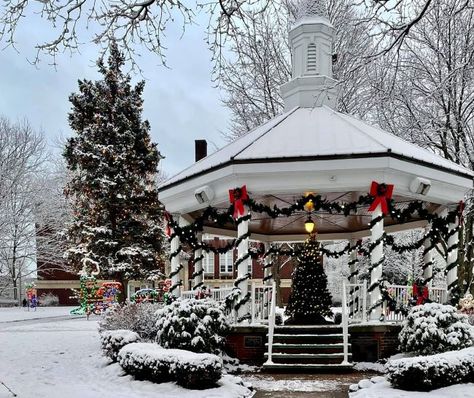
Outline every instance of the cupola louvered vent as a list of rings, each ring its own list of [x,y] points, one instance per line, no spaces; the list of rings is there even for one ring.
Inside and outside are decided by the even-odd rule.
[[[308,73],[316,73],[316,46],[313,42],[308,45],[307,54],[307,68],[306,68]]]

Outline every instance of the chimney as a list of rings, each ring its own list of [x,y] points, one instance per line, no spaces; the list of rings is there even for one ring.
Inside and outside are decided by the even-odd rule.
[[[207,141],[205,140],[195,140],[195,162],[197,162],[207,156]]]

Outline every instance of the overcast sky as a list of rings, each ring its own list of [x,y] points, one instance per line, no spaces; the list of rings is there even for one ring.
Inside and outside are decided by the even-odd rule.
[[[194,161],[194,140],[205,138],[209,143],[208,147],[211,152],[215,146],[221,147],[225,142],[220,133],[228,127],[229,113],[220,103],[221,94],[211,81],[211,55],[205,43],[204,26],[189,26],[181,39],[181,27],[177,24],[166,31],[167,62],[170,69],[160,66],[159,59],[152,54],[144,52],[139,62],[146,80],[144,96],[144,117],[150,121],[153,140],[158,143],[160,151],[167,158],[162,161],[161,167],[170,177]],[[71,135],[67,120],[67,114],[71,108],[68,99],[69,94],[77,90],[77,80],[82,78],[97,79],[98,75],[94,63],[98,56],[99,49],[93,45],[82,45],[80,54],[72,56],[64,55],[58,58],[58,66],[56,70],[47,64],[47,56],[37,69],[27,61],[35,54],[34,46],[39,38],[50,36],[50,31],[41,21],[30,19],[19,30],[17,38],[19,53],[10,48],[0,50],[0,113],[13,120],[26,117],[35,128],[43,130],[52,149],[57,144],[58,138]],[[142,79],[139,75],[133,78],[134,82]],[[205,20],[203,16],[197,20],[203,24]]]

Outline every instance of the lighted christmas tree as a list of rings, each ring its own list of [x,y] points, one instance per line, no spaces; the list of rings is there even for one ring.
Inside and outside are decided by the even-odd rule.
[[[68,229],[69,248],[67,252],[67,258],[77,271],[99,270],[99,277],[119,279],[126,292],[126,281],[130,279],[157,278],[161,273],[164,261],[163,247],[162,214],[156,188],[156,178],[160,154],[155,143],[151,143],[149,122],[141,118],[143,102],[142,95],[145,83],[139,82],[134,88],[130,83],[130,76],[121,72],[125,60],[114,43],[110,49],[110,54],[107,64],[99,59],[98,68],[103,80],[93,81],[79,80],[79,92],[71,95],[72,111],[69,115],[69,123],[75,135],[67,141],[64,156],[71,176],[65,190],[73,209],[73,221]]]
[[[327,288],[327,278],[322,265],[322,257],[319,248],[319,243],[312,237],[305,242],[301,252],[297,258],[297,264],[293,272],[292,279],[292,288],[285,314],[290,318],[284,323],[297,325],[320,324],[328,323],[324,317],[332,317],[332,312],[330,308],[332,301],[331,295]]]

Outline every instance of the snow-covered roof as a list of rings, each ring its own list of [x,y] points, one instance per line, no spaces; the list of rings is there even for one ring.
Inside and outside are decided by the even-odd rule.
[[[466,176],[474,176],[473,172],[442,157],[391,134],[348,115],[337,112],[326,106],[311,108],[296,108],[273,119],[219,150],[192,165],[163,183],[160,188],[175,184],[180,181],[232,163],[252,163],[257,160],[270,162],[274,160],[312,160],[348,157],[363,157],[390,156],[423,164]],[[348,168],[352,167],[348,161]]]

